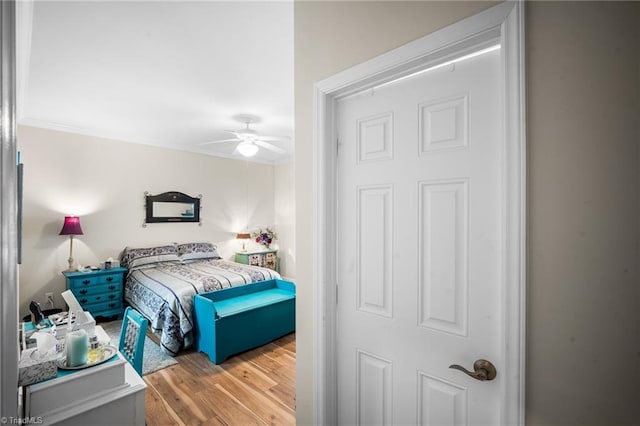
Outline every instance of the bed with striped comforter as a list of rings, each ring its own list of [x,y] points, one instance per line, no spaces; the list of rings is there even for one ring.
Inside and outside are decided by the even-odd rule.
[[[190,347],[193,341],[192,331],[193,325],[193,295],[266,280],[281,278],[278,273],[270,269],[242,264],[220,259],[204,259],[186,263],[161,262],[130,270],[126,278],[124,295],[125,301],[149,319],[152,330],[161,335],[161,345],[164,350],[174,356],[182,349]]]

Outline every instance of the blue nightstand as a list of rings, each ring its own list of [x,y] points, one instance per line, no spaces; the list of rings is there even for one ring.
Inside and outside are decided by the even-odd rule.
[[[99,316],[106,317],[117,316],[121,318],[124,312],[123,305],[123,288],[124,276],[127,270],[126,268],[119,267],[109,269],[84,272],[62,272],[66,279],[66,288],[72,291],[72,292],[84,310],[89,311],[94,318]]]

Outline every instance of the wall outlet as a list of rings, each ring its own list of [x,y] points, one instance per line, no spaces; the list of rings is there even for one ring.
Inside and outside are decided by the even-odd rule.
[[[45,292],[46,302],[47,304],[50,309],[54,308],[54,293],[52,292],[47,292],[46,294]]]

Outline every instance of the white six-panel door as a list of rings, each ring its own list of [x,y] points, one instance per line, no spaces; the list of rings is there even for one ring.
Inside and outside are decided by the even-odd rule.
[[[349,425],[455,425],[498,424],[500,419],[501,351],[502,334],[500,289],[504,221],[502,216],[503,170],[500,49],[339,100],[336,111],[339,146],[337,183],[338,203],[337,274],[338,294],[336,328],[338,403],[338,423]],[[497,378],[481,382],[448,367],[456,363],[471,370],[476,359],[488,359],[497,367]]]

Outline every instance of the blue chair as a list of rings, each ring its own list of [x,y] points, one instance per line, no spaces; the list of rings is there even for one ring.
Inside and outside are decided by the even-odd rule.
[[[127,307],[125,311],[120,335],[119,350],[125,358],[134,368],[141,377],[143,373],[142,369],[143,359],[144,345],[148,323],[147,319],[143,317],[140,313],[131,307]]]

